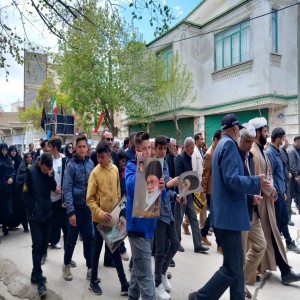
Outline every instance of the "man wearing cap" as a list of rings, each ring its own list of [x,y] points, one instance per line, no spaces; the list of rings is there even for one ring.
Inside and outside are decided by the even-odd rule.
[[[280,155],[280,150],[284,147],[285,143],[285,132],[282,127],[277,127],[272,131],[271,138],[271,143],[268,147],[265,153],[267,155],[272,167],[272,171],[274,186],[277,192],[278,197],[276,202],[274,203],[275,207],[275,211],[277,224],[279,231],[283,234],[286,241],[286,245],[289,250],[300,254],[300,249],[296,246],[290,235],[288,225],[289,217],[288,217],[286,189],[287,189],[286,182],[286,177],[284,171],[284,164]]]
[[[290,183],[290,196],[292,200],[294,198],[297,208],[300,215],[300,135],[299,135],[294,138],[294,144],[290,148],[288,151],[289,158],[290,164],[290,170],[292,174],[292,177]]]
[[[259,194],[254,195],[248,194],[247,199],[248,209],[251,226],[250,231],[243,231],[242,235],[244,254],[244,273],[245,283],[251,285],[256,282],[257,269],[264,255],[267,245],[262,229],[258,211],[258,206],[262,198]],[[251,124],[247,123],[242,125],[246,127],[240,131],[239,152],[243,162],[244,162],[244,172],[247,177],[255,174],[254,170],[253,155],[250,151],[256,135],[255,127]],[[249,291],[245,289],[245,294],[246,298],[251,298]]]
[[[235,114],[229,114],[223,117],[222,123],[223,135],[215,150],[212,162],[212,183],[211,206],[211,223],[214,228],[215,235],[219,239],[223,252],[223,265],[213,276],[200,290],[189,294],[189,300],[215,299],[219,299],[229,286],[230,288],[230,299],[244,299],[243,251],[241,232],[251,228],[248,214],[246,193],[254,195],[258,194],[261,188],[268,188],[271,183],[265,180],[265,175],[253,176],[244,176],[244,166],[239,154],[237,143],[239,132],[243,127]]]
[[[292,273],[289,266],[284,245],[282,241],[281,236],[276,223],[275,207],[274,204],[277,198],[277,193],[273,185],[273,180],[271,166],[268,158],[264,152],[264,146],[266,145],[268,136],[267,121],[263,116],[259,118],[255,118],[249,121],[254,127],[256,131],[256,137],[251,150],[253,157],[255,170],[255,174],[265,174],[267,179],[271,181],[272,185],[272,188],[266,189],[261,191],[262,198],[259,207],[259,213],[263,230],[267,244],[267,248],[264,256],[261,262],[260,269],[261,273],[268,271],[266,270],[276,271],[278,266],[282,275],[282,283],[287,284],[296,280],[297,280],[297,274]]]

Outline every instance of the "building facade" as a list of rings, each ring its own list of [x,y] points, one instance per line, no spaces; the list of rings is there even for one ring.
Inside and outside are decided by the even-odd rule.
[[[243,123],[254,117],[263,116],[267,118],[271,130],[277,126],[283,127],[290,138],[298,133],[298,67],[297,30],[297,6],[287,7],[296,1],[282,0],[254,0],[250,1],[226,0],[204,0],[184,19],[162,36],[148,44],[148,48],[159,53],[165,53],[168,59],[177,52],[182,62],[192,74],[194,91],[197,96],[197,100],[189,104],[183,99],[182,106],[178,111],[178,115],[182,124],[183,137],[190,136],[197,132],[204,132],[209,144],[215,130],[221,128],[221,120],[224,114],[235,112]],[[155,121],[151,126],[158,132],[167,134],[175,137],[175,127],[172,120],[172,116],[167,108],[162,108],[161,112],[155,115]],[[138,126],[129,126],[129,131],[136,130]]]

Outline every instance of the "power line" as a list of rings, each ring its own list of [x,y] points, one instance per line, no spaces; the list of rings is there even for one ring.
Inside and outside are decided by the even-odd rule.
[[[280,11],[282,11],[289,8],[300,4],[300,2],[296,2],[296,3],[286,6],[258,16],[244,20],[234,24],[222,27],[208,31],[195,35],[188,37],[172,41],[171,43],[176,43],[187,40],[202,36],[216,32],[227,29],[232,27],[243,23],[249,21],[253,21],[253,20],[261,18],[277,12]],[[159,48],[165,46],[169,46],[170,44],[170,42],[167,43],[164,43],[159,45],[146,47],[148,48],[146,49],[150,49]],[[160,38],[159,36],[158,39]]]

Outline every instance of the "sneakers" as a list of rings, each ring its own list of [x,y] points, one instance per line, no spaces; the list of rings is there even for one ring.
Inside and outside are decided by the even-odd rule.
[[[169,267],[175,267],[175,261],[172,259],[169,265]]]
[[[46,261],[47,257],[47,254],[45,254],[42,256],[41,265],[44,265]]]
[[[292,241],[292,242],[286,245],[286,248],[291,251],[299,254],[300,252],[300,248],[296,246],[295,241]]]
[[[171,279],[172,277],[172,276],[171,272],[167,272],[167,279]]]
[[[206,236],[202,236],[201,239],[202,242],[207,246],[211,246],[212,245],[210,241],[208,240]]]
[[[75,268],[77,265],[75,261],[71,260],[70,262],[70,266],[73,268]]]
[[[54,245],[52,245],[53,250],[54,249],[61,249],[62,248],[60,244],[58,243]]]
[[[38,288],[38,293],[41,298],[45,297],[47,293],[47,289],[44,283],[39,283]]]
[[[47,278],[44,276],[43,275],[39,281],[36,277],[35,278],[32,274],[31,277],[31,283],[34,284],[38,284],[40,282],[44,284],[48,283],[47,282]]]
[[[66,281],[72,281],[73,277],[70,269],[70,264],[68,265],[63,265],[62,268],[63,276]]]
[[[282,284],[285,285],[287,285],[294,282],[300,281],[300,273],[298,274],[297,274],[292,271],[291,271],[286,275],[281,276],[282,280]]]
[[[125,253],[121,253],[121,256],[122,260],[127,261],[129,261],[129,257],[127,253],[128,252],[123,252]]]
[[[102,295],[102,291],[101,287],[100,287],[98,282],[92,282],[91,284],[90,282],[89,289],[92,293],[92,294],[97,295]]]
[[[178,250],[180,252],[184,252],[185,250],[180,243]]]
[[[162,284],[159,285],[159,286],[155,288],[155,293],[157,300],[167,300],[171,299],[170,295],[167,293]]]
[[[87,280],[91,280],[91,268],[87,270],[86,278]]]
[[[128,296],[128,291],[130,284],[127,282],[126,284],[122,285],[120,295],[123,296]]]
[[[171,288],[172,288],[171,284],[166,276],[167,275],[162,275],[162,284],[164,288],[167,292],[171,292]]]

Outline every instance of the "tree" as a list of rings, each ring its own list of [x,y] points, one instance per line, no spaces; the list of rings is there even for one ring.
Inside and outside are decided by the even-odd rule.
[[[121,20],[118,11],[111,11],[110,7],[98,7],[95,0],[85,1],[83,13],[94,23],[105,29],[107,36],[100,31],[84,18],[77,18],[74,23],[74,27],[81,27],[84,33],[79,32],[73,28],[69,29],[66,36],[74,47],[70,47],[68,43],[63,43],[61,48],[62,54],[58,62],[58,72],[60,76],[62,90],[70,94],[75,101],[75,111],[81,113],[86,132],[90,130],[90,125],[95,112],[103,112],[105,125],[117,136],[118,129],[115,125],[114,112],[125,111],[129,117],[148,118],[152,109],[157,107],[158,96],[151,90],[156,83],[153,77],[159,68],[158,60],[154,53],[147,54],[146,46],[136,40],[136,33],[129,30],[127,24]],[[141,58],[145,65],[141,65]]]
[[[165,61],[168,66],[167,72],[165,75],[165,80],[163,85],[161,85],[160,93],[165,107],[172,113],[172,118],[174,122],[176,129],[177,141],[180,146],[181,143],[182,133],[180,129],[178,124],[179,116],[178,114],[179,110],[184,104],[188,106],[196,100],[196,94],[190,96],[193,86],[192,73],[188,70],[186,65],[181,63],[179,56],[177,51],[172,57],[170,62]]]
[[[96,23],[85,14],[84,8],[86,0],[31,0],[27,1],[23,0],[6,0],[6,3],[0,7],[0,69],[4,69],[8,78],[10,66],[7,61],[9,54],[20,64],[24,64],[23,56],[24,50],[33,52],[41,50],[41,45],[36,45],[32,40],[28,33],[28,26],[39,27],[46,27],[51,34],[57,37],[58,41],[63,41],[67,43],[72,47],[73,46],[66,36],[66,32],[71,28],[83,33],[83,29],[74,25],[75,21],[79,18],[83,18],[96,28],[102,32],[102,34],[108,36],[108,29]],[[140,20],[146,15],[149,19],[150,25],[156,28],[156,35],[162,34],[168,30],[170,22],[174,19],[173,13],[168,6],[163,4],[162,0],[127,0],[125,1],[103,0],[112,13],[117,9],[120,12],[127,8],[131,10],[132,20]],[[13,26],[8,22],[9,18],[13,13]],[[21,22],[16,26],[18,19]]]
[[[72,108],[71,107],[71,100],[69,95],[60,92],[57,86],[55,85],[53,77],[49,77],[43,81],[41,88],[38,91],[38,95],[29,107],[27,107],[25,111],[20,112],[19,117],[21,121],[33,126],[36,129],[40,129],[42,111],[45,106],[45,112],[50,112],[52,100],[53,96],[56,96],[57,106],[58,109],[62,108],[64,113],[71,113]]]

